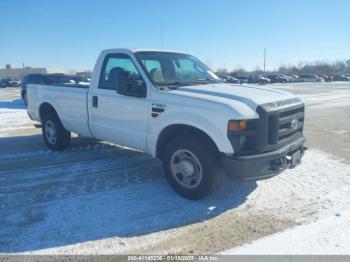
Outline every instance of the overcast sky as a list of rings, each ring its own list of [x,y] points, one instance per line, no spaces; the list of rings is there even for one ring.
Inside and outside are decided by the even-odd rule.
[[[188,52],[195,55],[214,69],[220,68],[235,69],[241,67],[248,69],[263,68],[263,49],[267,47],[267,69],[272,69],[284,63],[288,65],[302,61],[350,59],[350,0],[307,0],[281,1],[273,0],[257,1],[219,0],[215,1],[203,0],[122,0],[58,0],[0,0],[0,68],[9,63],[20,67],[23,63],[28,66],[54,67],[82,69],[92,69],[96,58],[102,49],[111,48],[161,48],[161,23],[163,27],[163,36],[164,48]]]

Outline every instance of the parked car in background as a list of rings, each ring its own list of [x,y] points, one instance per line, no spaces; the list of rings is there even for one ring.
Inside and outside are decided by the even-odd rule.
[[[27,85],[30,84],[45,84],[45,79],[43,74],[29,74],[23,78],[21,85],[21,96],[25,104],[26,106],[27,104]]]
[[[316,75],[308,74],[302,74],[304,75],[299,75],[299,81],[302,82],[322,82],[323,80],[322,78]]]
[[[287,80],[285,81],[289,83],[290,82],[294,82],[294,78],[291,76],[283,74],[278,75],[283,79]]]
[[[1,79],[0,83],[0,87],[8,87],[9,85],[9,79]]]
[[[299,77],[296,75],[288,75],[289,79],[290,77],[290,82],[296,83],[299,82]]]
[[[328,75],[319,75],[320,79],[321,78],[326,82],[332,82],[333,80],[333,76],[332,75],[326,76]]]
[[[77,84],[79,84],[80,88],[82,86],[87,86],[90,84],[90,80],[86,77],[85,76],[69,75],[64,74],[60,73],[55,73],[53,74],[49,74],[44,77],[46,86],[47,85],[58,85],[56,84],[63,85],[74,86]]]
[[[65,84],[74,84],[75,82],[72,77],[72,76],[67,75],[62,73],[55,73],[51,74],[45,75],[45,84],[48,85]]]
[[[20,81],[16,79],[10,79],[12,80],[8,80],[10,81],[8,82],[10,87],[19,87],[20,85]]]
[[[266,76],[269,80],[270,78],[271,83],[287,83],[288,81],[289,80],[282,75],[278,74],[271,74]]]
[[[257,83],[260,84],[267,84],[271,83],[271,80],[269,78],[259,75],[257,77]]]
[[[349,77],[345,75],[334,75],[333,77],[333,81],[350,81],[350,77]]]
[[[237,79],[239,80],[240,84],[247,83],[249,83],[250,77],[248,76],[238,76]]]
[[[85,84],[90,84],[90,79],[87,77],[79,75],[75,75],[77,76],[71,76],[72,80],[74,80],[76,84],[80,84],[84,85]]]
[[[270,83],[270,79],[264,77],[260,75],[253,75],[248,77],[248,83],[251,84],[265,84]]]
[[[224,76],[223,78],[225,82],[237,84],[241,84],[240,83],[239,79],[236,78],[232,76]]]
[[[87,77],[83,76],[76,76],[74,75],[72,76],[60,73],[56,73],[52,74],[30,74],[25,77],[24,78],[21,84],[21,96],[25,104],[28,105],[27,96],[27,85],[31,84],[50,85],[57,85],[55,84],[70,86],[74,87],[78,84],[80,88],[84,86],[88,87],[90,83],[90,81]]]

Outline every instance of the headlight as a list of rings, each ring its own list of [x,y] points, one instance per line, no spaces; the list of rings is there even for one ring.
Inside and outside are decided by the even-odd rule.
[[[247,125],[247,121],[243,120],[230,120],[228,123],[228,133],[234,133],[232,132],[242,131],[246,129]]]
[[[249,119],[245,120],[228,120],[227,134],[232,146],[236,153],[238,153],[242,150],[248,150],[253,146],[256,144],[255,140],[257,132],[257,124],[258,119]]]
[[[256,132],[257,128],[257,119],[248,119],[246,120],[229,120],[227,130],[228,136],[237,135],[243,135],[247,136],[251,135]]]

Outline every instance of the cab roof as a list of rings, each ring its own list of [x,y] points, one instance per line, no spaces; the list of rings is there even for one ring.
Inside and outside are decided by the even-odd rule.
[[[147,52],[159,52],[174,53],[185,54],[187,53],[172,50],[154,49],[135,49],[121,48],[118,48],[114,49],[108,49],[101,51],[104,53],[111,53],[124,52],[128,53]]]

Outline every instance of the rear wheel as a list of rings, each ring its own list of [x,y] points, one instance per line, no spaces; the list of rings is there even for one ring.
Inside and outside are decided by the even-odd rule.
[[[62,124],[60,120],[56,114],[52,112],[45,114],[42,120],[42,131],[45,142],[47,146],[51,149],[56,151],[58,150],[62,150],[66,149],[69,145],[70,144],[71,136],[70,132],[65,129]]]
[[[173,139],[170,143],[165,146],[162,161],[165,175],[169,183],[178,194],[186,198],[193,200],[198,200],[204,198],[216,189],[220,184],[224,176],[224,173],[216,148],[201,139],[197,139],[193,137],[182,137]]]

